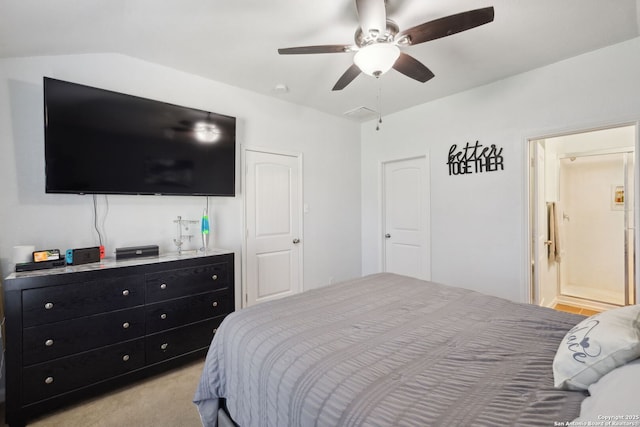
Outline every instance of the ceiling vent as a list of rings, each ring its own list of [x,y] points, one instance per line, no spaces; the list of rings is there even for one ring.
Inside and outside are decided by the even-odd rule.
[[[374,119],[378,117],[378,112],[363,106],[361,106],[354,109],[348,111],[344,113],[344,116],[357,121],[363,121],[370,120]]]

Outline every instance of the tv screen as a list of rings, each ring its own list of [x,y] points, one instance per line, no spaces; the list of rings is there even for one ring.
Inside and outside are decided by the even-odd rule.
[[[44,82],[45,156],[46,193],[203,195],[212,196],[235,196],[235,118],[213,113],[45,77]]]

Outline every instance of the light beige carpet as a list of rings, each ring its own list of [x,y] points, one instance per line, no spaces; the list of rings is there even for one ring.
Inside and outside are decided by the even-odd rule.
[[[201,427],[200,419],[196,408],[192,401],[205,360],[202,360],[134,384],[128,387],[83,402],[29,422],[27,427],[192,427]]]

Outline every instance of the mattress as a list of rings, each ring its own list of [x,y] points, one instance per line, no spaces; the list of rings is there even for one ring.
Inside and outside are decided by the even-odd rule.
[[[553,388],[552,360],[562,337],[584,317],[527,304],[520,304],[468,290],[383,272],[240,310],[228,316],[219,328],[212,342],[194,399],[206,427],[215,426],[220,399],[225,399],[229,415],[240,426],[518,426],[547,426],[572,420],[578,416],[584,393]]]

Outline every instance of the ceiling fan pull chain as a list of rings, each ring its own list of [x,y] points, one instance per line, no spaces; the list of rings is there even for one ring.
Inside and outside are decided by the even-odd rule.
[[[380,127],[380,125],[382,122],[381,102],[381,83],[379,79],[378,80],[378,94],[377,98],[378,104],[378,112],[379,118],[378,122],[376,126],[376,131],[379,131]]]

